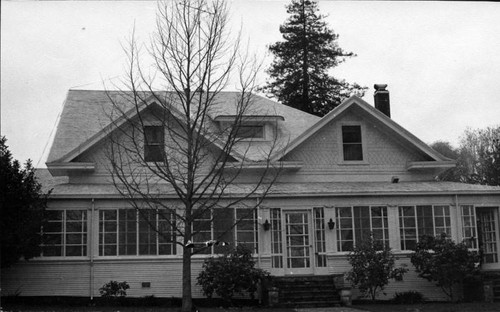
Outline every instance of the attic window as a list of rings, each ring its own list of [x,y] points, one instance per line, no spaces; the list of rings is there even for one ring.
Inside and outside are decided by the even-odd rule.
[[[362,161],[363,159],[362,139],[361,130],[361,126],[357,125],[350,125],[346,126],[342,126],[343,153],[344,161]]]
[[[160,126],[145,126],[144,129],[144,135],[145,139],[144,146],[144,158],[146,162],[159,162],[163,161],[164,141],[164,128]]]
[[[263,139],[264,137],[264,125],[241,125],[236,129],[235,136],[236,138],[245,139]]]

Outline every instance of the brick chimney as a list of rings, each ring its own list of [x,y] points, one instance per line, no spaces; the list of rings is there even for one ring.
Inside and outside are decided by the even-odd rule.
[[[375,88],[374,97],[375,108],[387,116],[390,117],[390,108],[389,91],[386,90],[387,86],[387,84],[375,84],[374,87]]]

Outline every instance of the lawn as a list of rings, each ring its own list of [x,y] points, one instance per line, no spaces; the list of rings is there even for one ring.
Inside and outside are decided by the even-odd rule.
[[[352,307],[357,309],[375,312],[500,312],[500,302],[490,303],[478,302],[476,303],[426,303],[409,305],[403,304],[388,304],[382,303],[370,304],[366,303],[354,305]]]
[[[494,303],[428,303],[408,305],[402,304],[377,303],[373,304],[365,303],[352,305],[352,308],[373,312],[500,312],[500,302]],[[1,311],[17,311],[21,312],[34,311],[68,312],[72,311],[87,312],[178,312],[179,308],[156,306],[158,307],[124,306],[82,306],[60,305],[12,304],[2,305]],[[294,312],[294,309],[276,309],[255,307],[233,308],[228,309],[208,307],[201,307],[199,312]],[[321,308],[320,312],[324,312],[329,308]]]

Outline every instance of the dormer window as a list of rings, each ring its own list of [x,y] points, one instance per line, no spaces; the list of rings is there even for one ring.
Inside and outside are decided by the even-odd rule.
[[[263,139],[265,138],[265,134],[264,125],[240,125],[235,131],[235,136],[236,138],[247,139]]]
[[[164,146],[164,128],[161,126],[145,126],[144,129],[144,158],[146,162],[160,162],[164,160],[163,156]]]
[[[219,123],[221,129],[225,132],[230,130],[233,131],[233,127],[237,127],[232,134],[237,141],[250,142],[259,142],[272,140],[277,135],[276,130],[280,121],[284,121],[284,117],[277,115],[246,115],[242,116],[230,115],[219,115],[214,120]]]
[[[363,161],[362,135],[361,134],[361,126],[357,125],[343,125],[342,128],[342,135],[343,153],[344,161]]]

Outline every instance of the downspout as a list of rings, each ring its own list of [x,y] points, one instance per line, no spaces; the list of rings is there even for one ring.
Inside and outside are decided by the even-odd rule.
[[[262,214],[261,208],[260,210],[259,200],[260,199],[256,198],[257,212],[257,240],[258,244],[257,255],[257,261],[259,269],[262,269],[261,264],[261,252],[263,245],[264,247],[262,240],[260,239],[261,237],[261,227],[259,221],[259,217],[262,217],[261,212]],[[259,305],[260,303],[261,305],[263,298],[263,288],[262,281],[259,281],[258,292]]]
[[[463,242],[463,226],[461,218],[462,213],[461,213],[459,204],[458,199],[458,194],[455,194],[455,198],[456,214],[457,233],[457,242]],[[459,241],[458,239],[459,237],[460,239]]]
[[[95,203],[94,198],[92,198],[91,203],[90,225],[89,231],[90,235],[89,236],[89,241],[90,249],[89,247],[90,267],[90,283],[89,287],[90,295],[90,300],[93,301],[94,283],[94,247],[93,243],[94,239],[94,230],[93,232],[94,225],[94,221]]]

